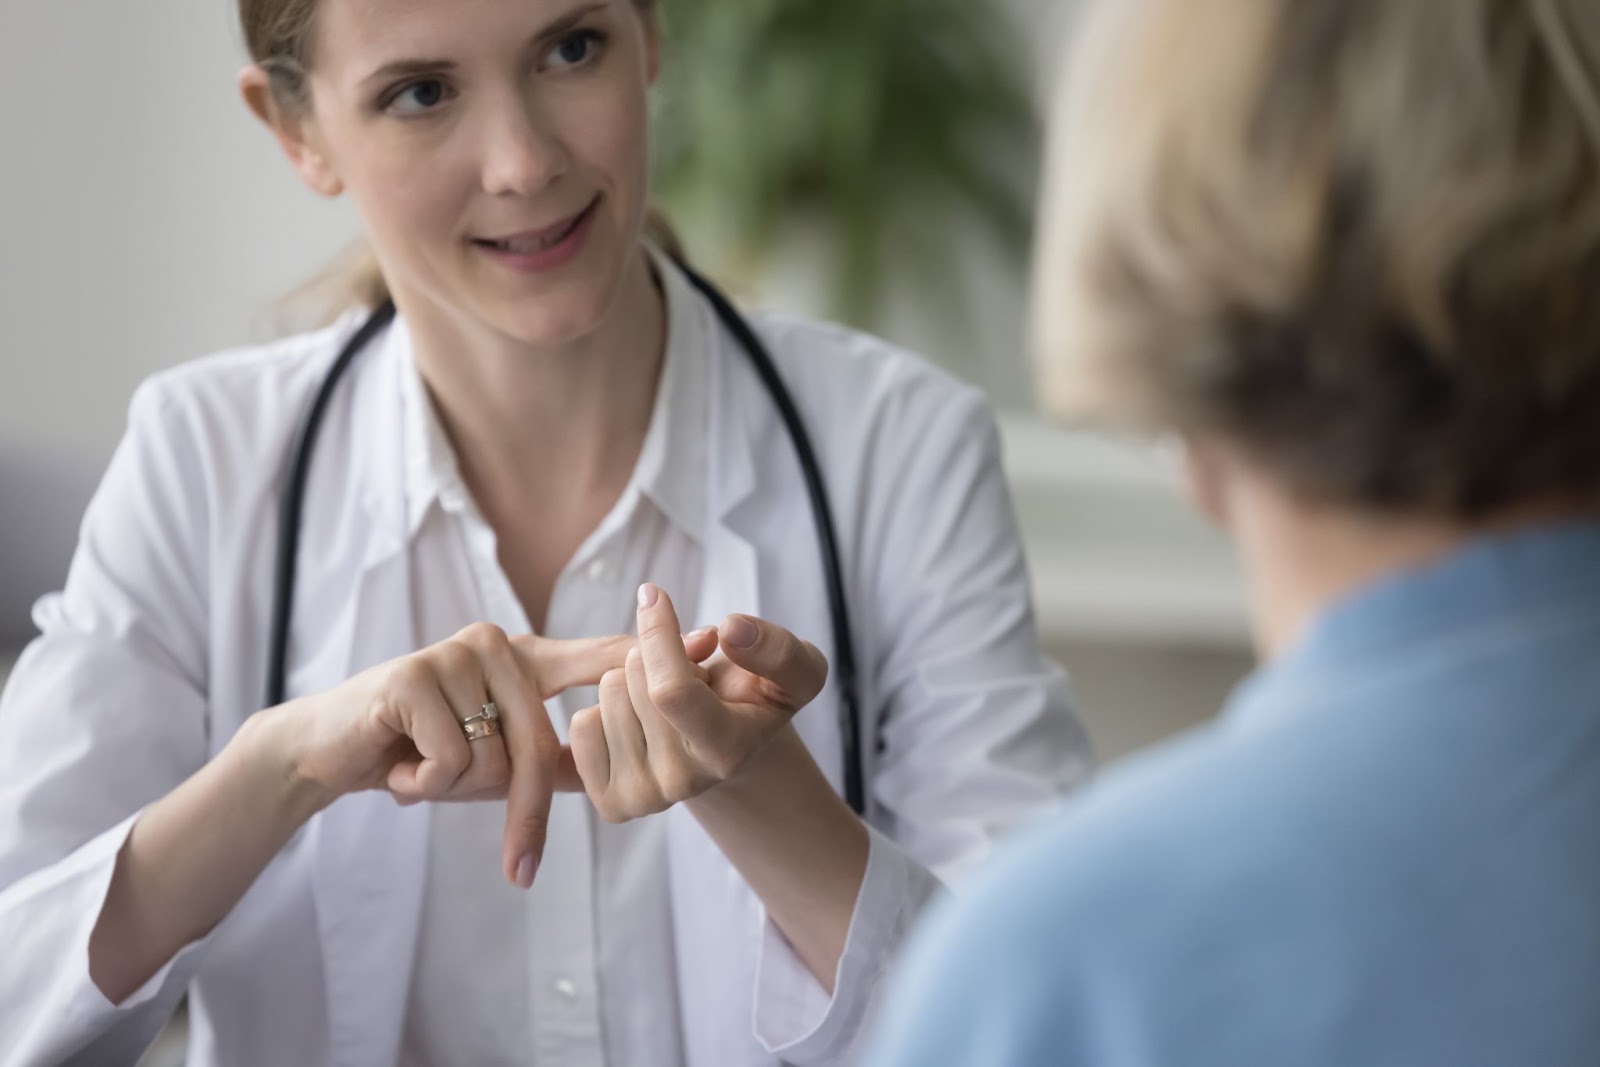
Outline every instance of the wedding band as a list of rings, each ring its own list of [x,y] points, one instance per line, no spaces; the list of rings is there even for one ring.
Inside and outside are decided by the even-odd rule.
[[[462,723],[462,729],[466,739],[470,742],[500,734],[500,725],[497,718],[487,719],[481,716],[476,716]]]

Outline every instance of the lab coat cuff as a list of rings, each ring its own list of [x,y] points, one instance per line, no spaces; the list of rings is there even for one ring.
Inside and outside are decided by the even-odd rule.
[[[793,1065],[834,1063],[848,1060],[864,1034],[891,960],[923,907],[941,888],[937,878],[886,837],[870,827],[868,861],[830,995],[800,959],[777,926],[762,912],[763,933],[757,966],[754,1023],[755,1036],[767,1052]]]
[[[63,1004],[70,1028],[101,1029],[110,1019],[148,1006],[166,991],[173,1009],[193,970],[191,958],[204,940],[193,942],[183,947],[140,987],[122,1001],[113,1005],[89,974],[89,942],[105,903],[118,856],[142,810],[86,844],[63,862],[37,874],[44,880],[36,891],[55,900],[57,906],[79,917],[68,941],[68,966],[59,974],[66,985],[56,1003]]]

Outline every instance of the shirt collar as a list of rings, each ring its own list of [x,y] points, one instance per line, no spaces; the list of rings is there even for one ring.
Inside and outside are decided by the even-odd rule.
[[[652,264],[665,296],[667,335],[663,364],[645,440],[623,499],[642,494],[683,533],[699,539],[705,516],[708,425],[707,362],[711,339],[704,304],[672,261],[651,248]],[[388,340],[402,363],[402,412],[404,440],[404,472],[408,536],[414,536],[435,502],[448,511],[460,512],[472,499],[462,479],[456,457],[415,364],[411,338],[403,318],[397,317]]]
[[[667,316],[667,341],[663,366],[647,435],[633,480],[680,531],[698,539],[705,519],[707,486],[708,394],[707,363],[712,346],[705,305],[678,268],[667,258],[652,248],[650,252],[656,275],[663,289]]]

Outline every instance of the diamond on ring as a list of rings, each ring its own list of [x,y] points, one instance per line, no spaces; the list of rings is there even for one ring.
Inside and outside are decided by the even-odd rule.
[[[496,704],[492,701],[482,705],[482,718],[487,721],[493,721],[500,719],[500,713]]]

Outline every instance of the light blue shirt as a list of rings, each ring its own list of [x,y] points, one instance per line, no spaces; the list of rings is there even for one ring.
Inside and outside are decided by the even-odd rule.
[[[1243,686],[1217,722],[1108,774],[1065,813],[975,880],[972,890],[939,911],[905,958],[870,1060],[874,1066],[1052,1064],[1080,1067],[1555,1067],[1600,1065],[1600,524],[1575,523],[1470,545],[1441,562],[1371,587],[1323,615],[1303,642]]]

